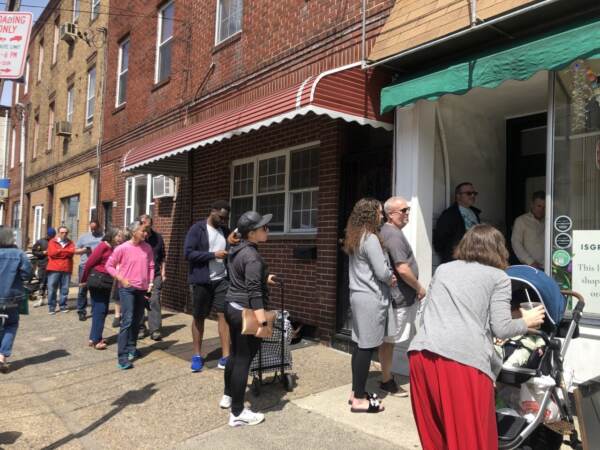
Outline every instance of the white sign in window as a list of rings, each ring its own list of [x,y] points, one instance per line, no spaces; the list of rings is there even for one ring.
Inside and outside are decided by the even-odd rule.
[[[272,232],[313,233],[317,231],[318,207],[318,199],[319,150],[311,145],[312,148],[297,148],[251,158],[234,162],[232,171],[231,226],[234,228],[240,216],[246,211],[254,209],[262,214],[274,214],[269,226]]]
[[[583,295],[586,304],[584,312],[591,313],[600,314],[600,230],[573,230],[573,237],[572,285],[573,290]]]

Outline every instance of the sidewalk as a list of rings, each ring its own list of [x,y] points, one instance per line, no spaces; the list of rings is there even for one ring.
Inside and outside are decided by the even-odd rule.
[[[318,344],[293,350],[294,371],[297,375],[297,386],[290,394],[279,385],[264,386],[259,397],[247,396],[253,408],[266,413],[265,423],[255,427],[232,429],[227,426],[228,412],[218,408],[223,386],[223,372],[215,367],[220,356],[219,341],[215,322],[207,322],[204,344],[210,358],[202,373],[190,373],[189,362],[192,352],[189,314],[165,312],[164,339],[160,343],[145,339],[138,346],[142,353],[133,370],[123,371],[116,368],[116,329],[109,328],[112,316],[108,317],[105,335],[110,348],[101,352],[87,347],[90,320],[80,322],[75,311],[48,316],[46,307],[32,309],[30,316],[22,316],[13,354],[11,373],[0,375],[0,448],[29,448],[102,449],[108,448],[257,449],[358,449],[369,448],[392,449],[416,449],[419,445],[408,398],[387,398],[384,402],[387,411],[379,414],[351,414],[346,403],[350,390],[350,356]]]

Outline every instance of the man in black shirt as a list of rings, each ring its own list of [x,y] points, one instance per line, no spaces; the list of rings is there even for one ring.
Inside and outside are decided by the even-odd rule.
[[[32,254],[37,258],[37,271],[36,275],[40,283],[39,296],[39,301],[33,306],[38,307],[43,305],[47,290],[47,274],[46,270],[48,262],[47,249],[48,251],[48,242],[56,236],[56,230],[50,226],[47,230],[47,236],[36,241],[32,248]]]
[[[166,278],[166,263],[165,259],[166,255],[164,241],[162,235],[152,229],[153,221],[151,215],[142,215],[139,219],[147,228],[148,235],[145,241],[153,248],[155,273],[154,278],[150,301],[150,310],[147,315],[148,331],[152,340],[158,341],[162,339],[161,328],[162,322],[160,297],[162,286]]]

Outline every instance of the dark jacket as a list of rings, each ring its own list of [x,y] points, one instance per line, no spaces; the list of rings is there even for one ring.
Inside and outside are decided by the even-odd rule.
[[[460,212],[458,204],[456,202],[444,211],[438,219],[433,235],[433,245],[435,250],[441,258],[443,263],[454,260],[453,254],[454,250],[464,235],[466,231],[463,218]],[[481,211],[475,207],[471,207],[477,218],[478,222],[480,221],[479,216]]]
[[[36,258],[38,263],[38,267],[43,268],[47,266],[48,261],[48,257],[43,252],[48,250],[48,238],[41,238],[33,245],[32,249],[32,253]]]
[[[226,302],[234,302],[244,307],[253,309],[255,310],[265,308],[268,301],[268,289],[267,285],[268,267],[259,253],[256,244],[243,240],[238,244],[231,248],[228,257],[228,269],[230,282],[230,286],[226,298]]]
[[[164,241],[162,235],[154,230],[152,230],[145,241],[152,247],[154,259],[155,277],[161,275],[161,268],[166,256]]]
[[[210,282],[209,261],[215,259],[215,252],[209,252],[209,242],[207,226],[207,221],[203,219],[194,224],[188,231],[185,239],[184,248],[184,258],[189,262],[188,279],[188,284],[207,284]],[[226,239],[229,235],[229,231],[225,226],[220,227]]]

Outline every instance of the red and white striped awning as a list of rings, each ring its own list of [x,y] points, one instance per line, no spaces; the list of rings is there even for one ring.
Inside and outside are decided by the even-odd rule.
[[[317,76],[312,76],[300,83],[234,109],[222,113],[130,150],[124,157],[121,171],[152,172],[174,174],[183,170],[182,165],[183,159],[177,158],[181,164],[167,160],[191,150],[240,135],[290,119],[310,113],[392,130],[392,115],[379,115],[379,94],[382,87],[388,81],[387,75],[364,70],[357,63],[321,73]]]

